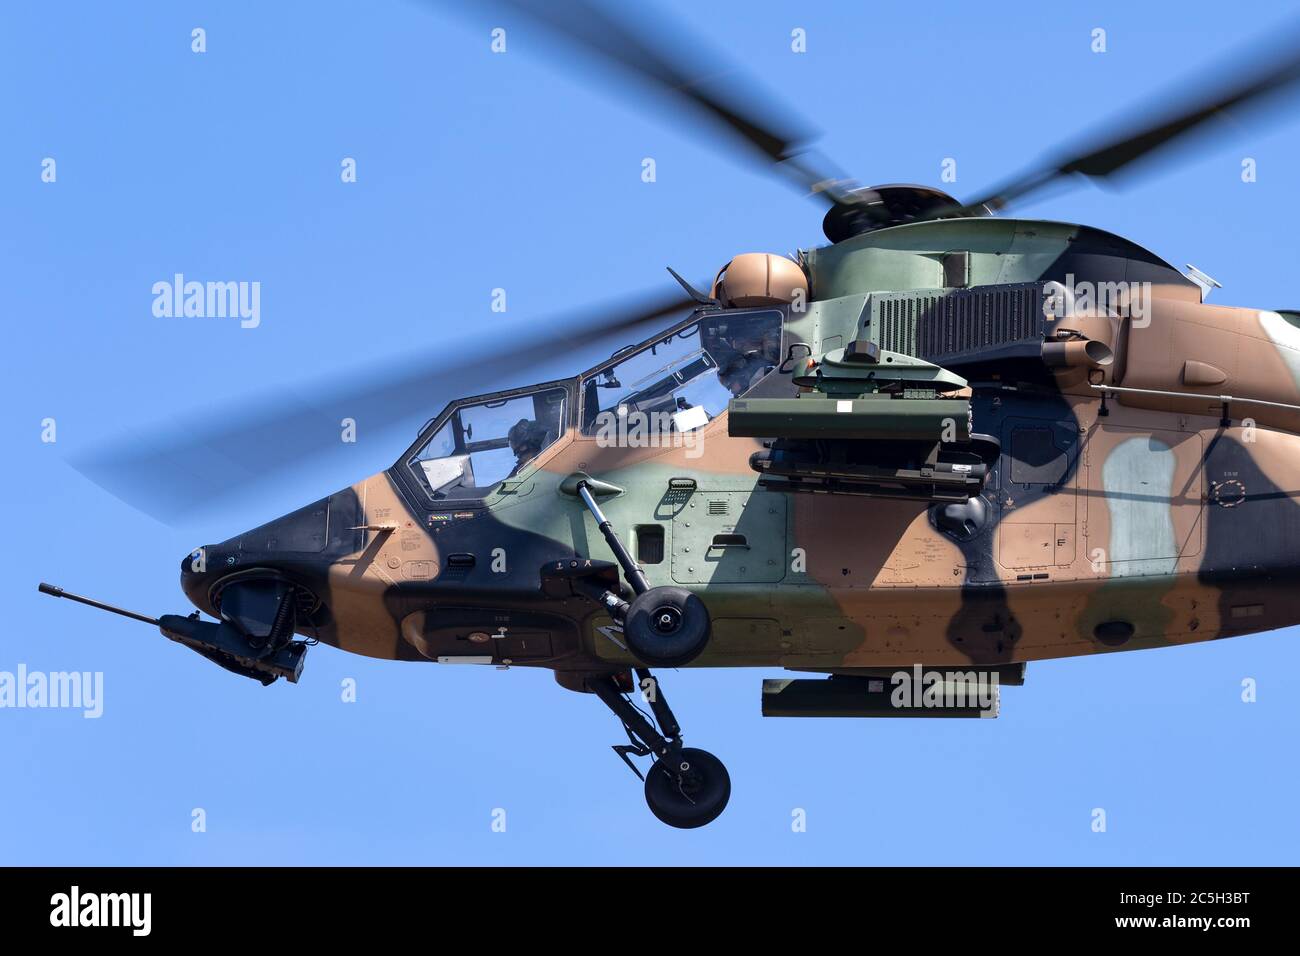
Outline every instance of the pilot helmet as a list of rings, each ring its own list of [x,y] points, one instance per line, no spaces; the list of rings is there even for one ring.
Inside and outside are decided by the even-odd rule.
[[[526,453],[537,454],[545,444],[547,433],[546,429],[537,421],[522,418],[508,431],[508,439],[511,450],[517,455]]]

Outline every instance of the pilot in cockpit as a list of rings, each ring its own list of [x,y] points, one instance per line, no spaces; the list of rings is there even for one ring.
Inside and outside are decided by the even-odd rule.
[[[735,398],[740,396],[772,370],[774,364],[762,350],[755,349],[743,352],[733,352],[719,363],[718,380]]]
[[[748,341],[737,340],[729,343],[726,352],[718,355],[718,381],[735,397],[742,395],[772,370],[777,362],[779,350],[779,332],[774,336],[764,335],[760,338],[751,335]]]
[[[547,429],[540,423],[534,420],[521,418],[508,432],[509,445],[517,460],[515,465],[507,477],[513,477],[530,461],[538,455],[547,442]]]

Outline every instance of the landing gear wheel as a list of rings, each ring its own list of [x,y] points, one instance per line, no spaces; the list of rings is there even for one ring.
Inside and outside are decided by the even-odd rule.
[[[707,645],[711,632],[711,624],[707,609],[698,597],[683,588],[663,586],[650,589],[636,596],[629,606],[624,623],[624,635],[628,648],[646,665],[673,667],[684,665],[697,657]]]
[[[731,790],[730,778],[723,763],[708,751],[692,748],[682,748],[655,762],[645,779],[644,792],[648,806],[660,821],[677,828],[688,829],[704,826],[719,816],[727,805]]]

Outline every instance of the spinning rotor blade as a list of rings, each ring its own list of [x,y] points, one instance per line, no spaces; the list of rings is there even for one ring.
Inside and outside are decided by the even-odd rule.
[[[1287,39],[1283,44],[1238,51],[1228,63],[1268,63],[1269,67],[1239,74],[1235,81],[1217,86],[1186,102],[1177,110],[1167,111],[1154,123],[1138,125],[1131,114],[1122,114],[1113,125],[1127,127],[1128,131],[1096,148],[1057,160],[1045,167],[1013,179],[987,195],[963,207],[966,211],[984,207],[996,211],[1011,202],[1076,173],[1094,179],[1105,179],[1128,168],[1133,164],[1204,130],[1206,122],[1217,116],[1231,115],[1263,107],[1267,101],[1295,91],[1300,82],[1300,31],[1293,27],[1283,32]],[[1148,109],[1141,116],[1160,111]]]
[[[582,315],[539,320],[517,330],[508,326],[481,346],[443,345],[346,377],[347,385],[339,386],[339,376],[297,393],[286,390],[264,394],[236,409],[162,423],[124,435],[71,459],[74,468],[114,496],[145,513],[168,523],[205,511],[224,500],[262,488],[299,466],[339,449],[342,418],[354,419],[359,436],[373,435],[412,417],[436,415],[449,401],[534,382],[533,367],[572,352],[579,345],[592,345],[680,312],[682,318],[698,303],[678,290],[645,294],[633,301],[587,310]],[[383,468],[391,463],[366,458],[366,467]],[[654,333],[648,326],[634,340]],[[576,366],[563,374],[582,371]]]
[[[817,135],[772,107],[777,98],[761,92],[758,83],[691,37],[688,30],[656,10],[654,17],[657,29],[648,26],[649,16],[633,25],[624,17],[610,14],[610,4],[594,0],[494,0],[494,5],[506,12],[518,13],[546,29],[618,77],[635,80],[686,105],[731,133],[806,191],[823,195],[833,204],[855,202],[849,191],[851,185],[840,174],[822,167],[825,161],[809,152],[808,143]],[[650,34],[671,35],[671,42],[654,43]],[[703,65],[704,69],[687,67],[687,63]]]

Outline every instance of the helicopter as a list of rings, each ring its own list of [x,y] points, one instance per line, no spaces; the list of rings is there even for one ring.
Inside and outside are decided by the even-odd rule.
[[[449,399],[392,466],[284,516],[184,556],[180,586],[195,612],[150,617],[41,583],[40,591],[137,619],[230,672],[264,683],[300,680],[308,648],[317,642],[377,659],[551,669],[559,686],[600,700],[628,737],[612,749],[639,778],[651,813],[673,828],[704,827],[726,809],[732,782],[722,761],[685,740],[654,669],[685,667],[780,667],[797,677],[762,681],[762,714],[774,717],[996,717],[1001,684],[1022,684],[1028,661],[1178,645],[1300,624],[1300,574],[1290,544],[1300,533],[1289,473],[1300,454],[1300,311],[1213,306],[1204,301],[1214,281],[1097,227],[994,215],[1034,191],[1115,176],[1202,130],[1215,116],[1264,107],[1299,85],[1300,55],[1238,58],[1267,66],[1160,116],[1034,168],[970,202],[921,184],[858,185],[835,172],[810,146],[811,134],[777,120],[769,98],[694,73],[686,60],[598,3],[543,4],[513,0],[499,6],[542,27],[592,63],[650,87],[752,153],[823,206],[826,245],[793,254],[739,253],[699,289],[673,271],[679,289],[563,322],[565,338],[611,337],[656,326],[637,343],[572,376],[451,398],[458,383],[524,375],[554,332],[520,333],[507,353],[455,361],[459,367],[397,373],[354,399],[389,410],[436,385]],[[264,479],[311,451],[313,411],[265,404],[166,449],[119,444],[76,465],[91,480],[145,511],[178,513],[219,490],[231,463]],[[180,461],[196,480],[176,480]]]

